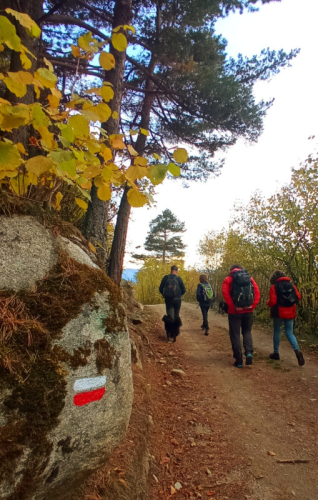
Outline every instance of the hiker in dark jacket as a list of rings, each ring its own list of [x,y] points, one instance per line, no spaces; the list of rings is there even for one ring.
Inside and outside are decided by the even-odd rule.
[[[242,329],[243,342],[246,359],[246,365],[251,365],[253,362],[253,343],[252,339],[253,311],[257,305],[260,299],[260,291],[255,281],[240,264],[234,264],[230,269],[230,274],[224,279],[222,287],[222,293],[225,301],[228,307],[229,330],[233,353],[235,361],[234,366],[238,368],[243,368],[243,360],[241,347],[240,334]]]
[[[166,308],[166,314],[163,318],[167,335],[168,341],[172,340],[174,343],[176,339],[180,332],[179,329],[182,324],[179,316],[181,305],[181,297],[186,291],[183,281],[178,275],[178,267],[174,264],[171,268],[171,273],[163,277],[160,285],[159,290],[165,300]]]
[[[271,316],[273,319],[273,336],[274,352],[269,357],[274,360],[280,360],[279,349],[282,323],[284,326],[285,334],[293,349],[297,358],[299,366],[303,366],[305,362],[303,355],[299,348],[297,340],[293,332],[293,326],[296,315],[297,303],[301,300],[301,296],[296,286],[292,284],[290,278],[280,271],[275,271],[270,280],[271,285],[270,292],[270,297],[267,304],[271,309]]]
[[[196,294],[199,305],[200,306],[203,318],[203,323],[201,327],[205,332],[205,336],[209,334],[208,313],[210,307],[214,296],[213,288],[208,281],[208,276],[205,274],[201,274],[199,278],[200,282],[198,285]]]

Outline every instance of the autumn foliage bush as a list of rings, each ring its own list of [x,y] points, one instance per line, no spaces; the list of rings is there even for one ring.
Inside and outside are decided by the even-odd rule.
[[[62,99],[62,94],[58,87],[58,78],[51,63],[44,56],[43,67],[34,66],[35,57],[22,43],[10,18],[14,19],[24,27],[30,37],[39,37],[42,31],[28,15],[6,8],[6,16],[0,16],[0,52],[9,49],[19,54],[22,70],[0,73],[0,78],[7,89],[5,99],[0,97],[0,126],[1,130],[0,151],[0,177],[1,189],[9,190],[17,196],[39,201],[60,210],[66,185],[75,187],[74,198],[80,208],[86,211],[92,185],[96,185],[98,198],[104,202],[111,198],[113,188],[129,186],[128,201],[133,207],[140,207],[151,201],[150,187],[163,181],[168,171],[174,176],[180,175],[180,168],[173,160],[178,163],[187,162],[187,152],[184,148],[175,149],[166,165],[159,163],[160,155],[154,154],[150,160],[138,154],[134,149],[132,137],[139,133],[148,135],[148,130],[136,128],[126,138],[124,134],[107,134],[101,125],[110,119],[119,120],[118,113],[112,111],[108,103],[114,98],[114,91],[111,83],[104,81],[102,86],[87,88],[83,97],[73,92],[69,100]],[[125,25],[114,28],[110,40],[100,42],[88,32],[78,38],[78,44],[71,46],[73,57],[77,60],[97,60],[102,70],[111,70],[115,65],[115,57],[104,48],[110,44],[118,51],[125,51],[127,44],[126,32],[134,32],[133,26]],[[35,98],[26,99],[30,91]],[[24,133],[28,129],[27,140]]]

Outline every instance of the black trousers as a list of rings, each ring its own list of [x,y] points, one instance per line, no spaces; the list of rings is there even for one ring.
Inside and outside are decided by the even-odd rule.
[[[204,329],[209,330],[208,317],[208,313],[210,306],[211,305],[205,306],[207,305],[201,305],[200,303],[200,308],[202,313],[203,319],[203,325]]]
[[[253,313],[232,314],[228,315],[229,325],[229,331],[231,343],[232,344],[233,356],[237,361],[242,362],[242,353],[240,335],[242,332],[243,339],[243,343],[245,354],[253,353],[253,348],[252,333],[251,333],[253,322]]]
[[[180,331],[181,321],[179,316],[181,305],[181,299],[176,298],[170,301],[166,301],[166,315],[163,319],[165,323],[165,328],[167,333],[167,337],[175,339],[179,335]]]
[[[176,298],[171,301],[166,301],[166,313],[172,320],[176,320],[179,319],[179,315],[181,307],[181,298],[179,299]]]

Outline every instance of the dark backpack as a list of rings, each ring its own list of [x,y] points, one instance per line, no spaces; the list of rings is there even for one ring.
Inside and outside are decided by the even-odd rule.
[[[251,278],[247,271],[243,270],[232,273],[231,276],[233,277],[232,288],[231,296],[235,306],[238,307],[244,308],[252,306],[255,297],[253,284],[252,283]]]
[[[172,299],[180,297],[180,289],[177,277],[174,277],[174,275],[169,275],[166,280],[164,285],[163,292],[163,297],[166,299]]]
[[[279,281],[275,283],[275,287],[277,298],[277,302],[279,306],[284,307],[292,307],[296,304],[298,303],[298,298],[295,289],[293,285],[290,281],[284,281]]]

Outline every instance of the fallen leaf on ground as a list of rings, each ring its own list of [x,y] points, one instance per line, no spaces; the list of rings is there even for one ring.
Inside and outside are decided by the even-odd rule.
[[[275,456],[277,454],[273,453],[275,452],[269,451],[266,453],[271,456]]]

